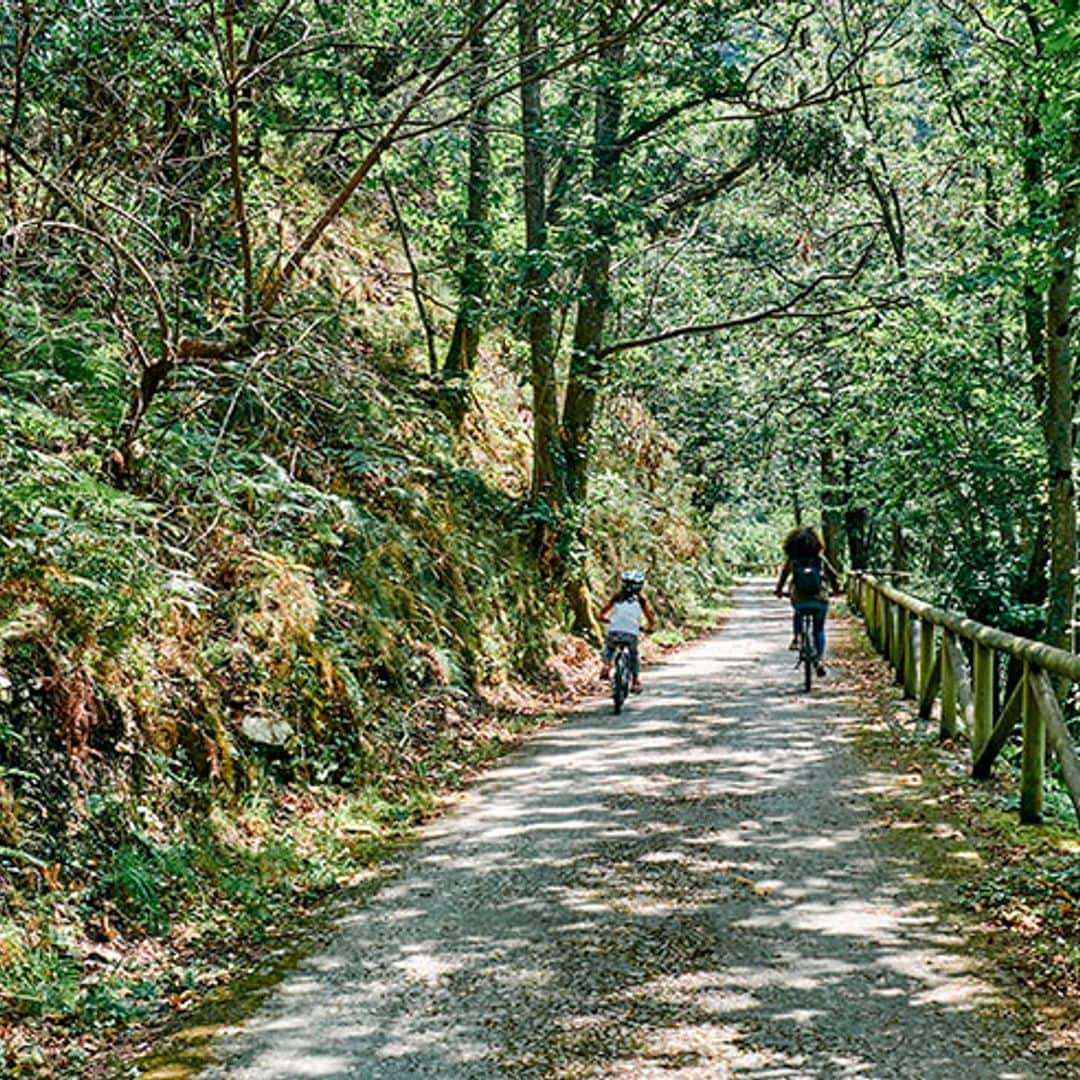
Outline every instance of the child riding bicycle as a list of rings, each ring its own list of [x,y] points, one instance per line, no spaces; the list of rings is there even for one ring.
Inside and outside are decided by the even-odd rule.
[[[788,535],[784,543],[785,562],[775,589],[776,597],[782,596],[785,584],[791,578],[790,596],[793,609],[793,636],[789,649],[797,650],[801,615],[808,611],[813,617],[814,644],[817,655],[817,674],[823,677],[826,673],[824,662],[826,647],[825,626],[831,586],[832,594],[840,591],[839,577],[824,555],[824,546],[814,531],[808,528],[797,528]]]
[[[618,644],[625,644],[629,647],[632,678],[631,693],[641,692],[640,671],[639,638],[643,621],[645,630],[651,631],[654,626],[654,618],[642,593],[645,580],[642,571],[630,570],[622,573],[620,591],[614,595],[599,613],[599,620],[608,622],[604,646],[601,679],[606,680],[610,677],[612,662]]]

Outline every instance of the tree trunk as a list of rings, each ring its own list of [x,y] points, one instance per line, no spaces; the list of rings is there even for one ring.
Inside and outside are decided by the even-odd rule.
[[[603,631],[597,619],[593,608],[592,599],[585,573],[580,573],[573,576],[566,586],[566,599],[573,618],[573,633],[581,635],[594,642],[603,642]]]
[[[856,501],[854,495],[854,469],[851,450],[851,437],[849,431],[842,434],[844,490],[842,502],[843,509],[844,532],[847,543],[849,563],[852,570],[865,570],[870,566],[869,510]]]
[[[838,507],[836,497],[837,492],[835,455],[832,448],[827,442],[823,442],[820,449],[821,486],[822,496],[822,536],[825,547],[825,556],[838,572],[842,571],[844,562],[842,544],[843,517]]]
[[[620,159],[619,137],[623,108],[622,90],[619,78],[625,52],[624,38],[612,34],[610,21],[600,26],[599,34],[610,41],[601,51],[596,92],[590,192],[594,209],[589,224],[591,233],[582,269],[582,295],[578,304],[569,377],[563,412],[563,430],[566,443],[568,495],[574,502],[584,502],[587,492],[589,452],[597,399],[606,372],[600,356],[606,317],[611,305],[610,274],[615,227],[611,204],[617,184]]]
[[[467,187],[467,213],[464,229],[465,250],[459,284],[460,294],[456,321],[443,368],[451,398],[451,409],[459,423],[467,407],[467,376],[475,367],[480,337],[480,327],[486,300],[488,282],[485,260],[490,237],[489,206],[492,177],[492,163],[489,128],[489,106],[486,97],[490,52],[487,34],[481,30],[471,40],[469,79],[470,111],[468,126],[469,161]],[[473,25],[481,24],[486,13],[487,0],[469,0],[469,20]]]
[[[1074,450],[1073,423],[1075,407],[1073,393],[1073,365],[1070,347],[1071,326],[1070,319],[1075,267],[1075,249],[1080,236],[1080,180],[1076,173],[1080,160],[1080,125],[1072,133],[1068,164],[1072,168],[1065,173],[1059,198],[1053,259],[1046,308],[1046,391],[1045,432],[1049,481],[1050,560],[1046,639],[1051,644],[1072,651],[1073,641],[1072,624],[1075,598],[1076,530],[1075,492],[1072,475]]]
[[[597,402],[605,373],[604,361],[600,359],[606,317],[611,305],[609,280],[612,258],[612,241],[615,231],[611,203],[616,189],[621,152],[618,144],[623,108],[620,74],[625,52],[625,40],[612,32],[610,19],[598,30],[609,42],[600,53],[597,77],[590,191],[593,208],[589,224],[591,233],[582,268],[582,294],[577,310],[568,383],[562,416],[568,499],[582,510],[574,516],[575,528],[584,528],[583,514],[587,493],[590,446]],[[591,604],[587,582],[587,555],[573,567],[568,596],[574,616],[573,631],[597,638],[598,628]],[[580,551],[587,551],[587,543],[575,545]]]
[[[867,532],[868,512],[865,507],[855,506],[849,506],[844,513],[844,530],[847,542],[849,563],[852,570],[866,570],[869,566],[869,548]]]
[[[533,6],[528,0],[518,0],[519,59],[521,80],[521,112],[523,147],[523,190],[526,237],[524,285],[525,322],[530,354],[530,373],[533,396],[533,461],[531,494],[535,502],[547,505],[551,516],[562,510],[562,453],[557,401],[553,324],[548,283],[550,275],[546,233],[545,188],[546,165],[543,144],[543,118],[540,73],[541,63],[538,28]],[[553,535],[550,522],[541,525],[536,539],[542,554],[551,554]]]
[[[902,574],[908,571],[908,560],[906,539],[901,526],[897,520],[893,519],[891,523],[891,534],[892,540],[891,547],[890,568],[892,572]]]
[[[103,471],[106,477],[114,483],[121,484],[134,469],[135,461],[141,453],[137,440],[139,430],[151,402],[162,385],[168,379],[177,362],[169,355],[144,367],[141,372],[138,383],[132,392],[125,417],[117,433],[117,444],[103,463]]]
[[[1022,293],[1026,342],[1031,366],[1033,395],[1038,406],[1045,409],[1046,387],[1046,314],[1044,298],[1034,281],[1029,278],[1024,284]],[[1041,126],[1034,109],[1024,123],[1024,133],[1026,145],[1023,166],[1023,173],[1029,225],[1035,223],[1043,213],[1041,203],[1044,181],[1044,171],[1042,155],[1039,145]]]
[[[1045,414],[1047,403],[1046,314],[1045,298],[1035,282],[1033,273],[1025,282],[1022,289],[1025,340],[1027,349],[1032,393],[1036,406]],[[1047,599],[1047,577],[1049,561],[1049,522],[1044,507],[1047,492],[1043,489],[1033,494],[1037,508],[1038,520],[1024,577],[1017,591],[1017,600],[1024,604],[1043,606]],[[1041,128],[1038,113],[1042,103],[1041,99],[1024,120],[1025,150],[1023,164],[1023,175],[1029,224],[1034,224],[1042,213],[1041,204],[1044,179],[1044,165],[1040,146]]]
[[[1048,523],[1046,515],[1040,509],[1036,530],[1033,537],[1024,576],[1017,590],[1016,597],[1020,604],[1041,607],[1047,601],[1047,577],[1049,560],[1048,537]]]

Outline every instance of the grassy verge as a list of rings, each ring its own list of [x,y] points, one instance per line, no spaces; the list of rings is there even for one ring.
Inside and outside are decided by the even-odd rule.
[[[157,1028],[200,1003],[208,993],[282,946],[301,920],[323,897],[359,883],[454,791],[552,715],[538,708],[519,714],[479,709],[418,763],[414,773],[382,788],[348,791],[326,787],[266,784],[231,806],[219,806],[167,841],[129,838],[115,848],[86,885],[50,867],[29,867],[25,882],[11,894],[0,928],[0,1075],[15,1077],[78,1077],[115,1068],[119,1045],[136,1046],[140,1031]]]
[[[1037,1044],[1061,1053],[1080,1066],[1080,837],[1066,800],[1049,798],[1047,823],[1037,827],[1020,824],[1018,816],[1018,774],[1007,756],[997,765],[994,779],[981,783],[970,778],[970,747],[962,740],[940,744],[936,725],[919,722],[913,703],[903,701],[888,669],[857,630],[845,636],[837,651],[845,687],[855,690],[865,720],[856,733],[857,750],[881,781],[872,790],[882,828],[903,835],[905,850],[915,850],[924,866],[945,883],[971,921],[979,956],[992,959],[996,977],[1014,979],[1016,994],[1024,999]]]

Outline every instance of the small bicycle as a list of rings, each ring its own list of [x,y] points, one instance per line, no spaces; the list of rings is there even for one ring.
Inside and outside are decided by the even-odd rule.
[[[614,646],[615,650],[611,679],[614,714],[619,715],[629,694],[632,681],[632,664],[630,646],[626,641],[617,641]]]

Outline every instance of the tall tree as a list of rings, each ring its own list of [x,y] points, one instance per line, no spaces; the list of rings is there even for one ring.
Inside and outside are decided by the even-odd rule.
[[[460,417],[464,407],[465,377],[475,366],[488,287],[486,257],[491,232],[489,221],[492,180],[492,157],[490,135],[490,103],[487,96],[491,48],[488,33],[481,29],[471,40],[468,85],[469,94],[467,203],[463,234],[462,270],[460,275],[458,307],[444,368],[457,400],[455,410]],[[470,23],[482,24],[488,0],[469,0]]]
[[[532,498],[551,514],[559,513],[564,499],[564,475],[557,400],[556,359],[552,304],[548,289],[551,267],[547,231],[546,185],[547,172],[541,74],[543,67],[536,7],[527,0],[518,0],[519,58],[521,85],[522,181],[526,249],[524,256],[523,298],[533,401],[533,435]],[[549,546],[550,529],[543,528],[543,547]]]
[[[1077,514],[1073,476],[1075,448],[1074,418],[1076,406],[1072,349],[1073,296],[1077,244],[1080,240],[1080,110],[1074,104],[1071,131],[1061,184],[1053,214],[1053,250],[1046,300],[1046,402],[1045,423],[1050,492],[1050,551],[1047,629],[1048,641],[1071,651],[1074,645],[1074,632]]]

